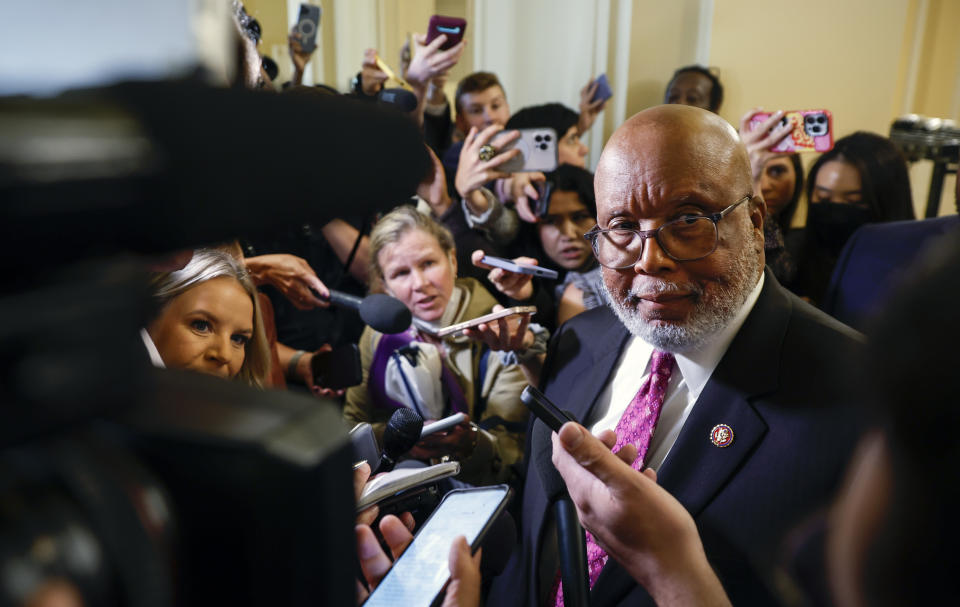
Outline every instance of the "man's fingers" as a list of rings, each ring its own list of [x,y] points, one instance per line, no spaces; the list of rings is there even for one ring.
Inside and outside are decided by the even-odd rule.
[[[607,448],[612,449],[616,443],[617,437],[615,430],[607,429],[602,431],[597,437]]]
[[[376,504],[359,513],[356,518],[355,524],[360,525],[372,525],[376,520],[379,514],[379,508]]]
[[[392,566],[392,561],[383,551],[372,529],[367,525],[356,525],[355,530],[357,545],[357,554],[364,577],[372,588],[376,586]]]
[[[400,519],[393,515],[387,515],[381,521],[379,527],[385,541],[387,545],[390,549],[394,559],[399,557],[413,539],[411,532]]]
[[[494,169],[506,163],[521,154],[521,150],[514,148],[503,153],[499,153],[483,165],[483,170]]]
[[[616,467],[622,464],[600,440],[593,436],[582,426],[574,422],[566,422],[558,434],[560,444],[566,452],[572,456],[574,462],[589,472],[604,484],[614,483],[618,480],[615,472],[621,472]],[[565,463],[561,459],[561,464]]]

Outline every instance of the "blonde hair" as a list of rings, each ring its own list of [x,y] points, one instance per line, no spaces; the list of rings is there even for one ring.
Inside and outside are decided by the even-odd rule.
[[[450,256],[455,253],[455,245],[453,237],[450,231],[427,215],[418,211],[415,207],[408,205],[403,205],[394,209],[382,217],[373,228],[370,235],[370,273],[371,281],[383,282],[383,271],[379,259],[379,253],[386,247],[397,242],[407,233],[413,230],[419,230],[434,237],[444,253]]]
[[[171,300],[204,282],[220,277],[234,278],[251,298],[254,311],[253,326],[253,334],[245,349],[244,361],[238,374],[238,378],[253,386],[263,387],[270,372],[270,349],[263,322],[258,293],[244,265],[237,259],[225,251],[213,249],[198,249],[193,252],[190,262],[180,270],[152,274],[149,284],[151,293],[158,305],[158,310],[162,310]]]

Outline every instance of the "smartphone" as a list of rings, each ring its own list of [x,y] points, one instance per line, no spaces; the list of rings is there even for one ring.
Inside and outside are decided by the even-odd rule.
[[[448,326],[436,331],[435,336],[442,337],[454,334],[459,333],[469,328],[474,328],[480,324],[487,323],[498,319],[512,316],[527,315],[535,314],[537,310],[536,306],[516,306],[495,312],[470,320]]]
[[[311,366],[314,384],[321,387],[336,390],[362,384],[362,369],[359,351],[357,344],[349,343],[335,348],[330,351],[316,354],[312,357]]]
[[[590,101],[592,103],[603,100],[604,101],[612,97],[613,94],[605,73],[597,77],[594,81],[597,85],[597,88],[593,96]]]
[[[550,401],[540,390],[533,386],[529,385],[521,392],[520,398],[522,402],[536,417],[542,421],[554,432],[558,432],[564,423],[571,421],[577,421]]]
[[[536,216],[540,218],[545,217],[548,213],[550,201],[550,197],[554,186],[552,181],[547,180],[542,182],[538,182],[535,187],[536,187],[539,197],[535,202],[533,211]]]
[[[434,433],[448,430],[465,421],[468,417],[463,413],[458,413],[424,425],[421,432],[421,438]]]
[[[832,149],[834,142],[832,113],[824,109],[806,110],[786,111],[781,119],[780,124],[792,123],[793,127],[789,135],[770,150],[779,153],[808,152],[825,152]],[[772,113],[768,112],[753,114],[750,120],[751,131],[756,128],[770,117]]]
[[[507,172],[530,172],[534,171],[549,172],[555,170],[558,165],[557,156],[557,134],[553,128],[542,128],[519,129],[520,137],[512,142],[498,145],[498,141],[505,137],[510,131],[504,131],[493,137],[490,144],[497,148],[501,154],[515,148],[520,150],[520,154],[505,163],[498,166],[496,170]]]
[[[446,35],[447,40],[439,47],[442,50],[446,50],[455,46],[462,40],[467,24],[466,20],[461,18],[437,15],[433,15],[429,20],[427,38],[428,45],[436,38],[442,34]]]
[[[535,265],[519,263],[509,260],[497,257],[485,255],[481,260],[481,262],[489,265],[507,270],[514,273],[529,274],[549,279],[558,279],[558,272],[547,268],[543,268]]]
[[[439,603],[441,593],[449,578],[448,558],[453,540],[463,534],[474,552],[512,497],[512,491],[505,485],[452,490],[446,495],[421,528],[410,544],[364,603],[365,607],[389,606],[426,607]]]
[[[316,5],[301,3],[300,6],[298,20],[295,27],[295,32],[298,36],[301,47],[304,52],[313,52],[316,47],[316,38],[320,23],[321,15],[321,7]]]

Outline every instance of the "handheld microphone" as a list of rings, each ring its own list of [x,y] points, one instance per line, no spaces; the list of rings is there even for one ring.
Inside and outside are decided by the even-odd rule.
[[[563,479],[553,464],[551,457],[552,450],[551,429],[543,422],[534,424],[533,447],[532,451],[541,482],[549,501],[553,502],[564,602],[566,607],[587,607],[589,603],[589,583],[585,534]]]
[[[419,441],[423,425],[423,418],[413,410],[405,408],[400,408],[392,414],[383,434],[383,446],[379,465],[376,470],[377,473],[391,471],[394,467],[398,458],[409,451]]]
[[[381,104],[394,107],[404,113],[408,113],[414,111],[418,105],[418,100],[415,94],[403,88],[391,88],[381,90],[378,96],[378,100]]]
[[[397,299],[385,294],[373,294],[362,298],[354,295],[330,289],[330,298],[323,298],[314,291],[314,295],[321,299],[327,299],[330,303],[339,307],[357,310],[364,323],[374,329],[385,334],[393,334],[402,332],[409,328],[412,322],[412,315],[409,309]]]

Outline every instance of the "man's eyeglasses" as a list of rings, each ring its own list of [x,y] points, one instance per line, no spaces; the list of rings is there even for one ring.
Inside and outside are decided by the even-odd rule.
[[[670,221],[653,230],[641,230],[636,228],[618,227],[602,229],[597,226],[583,235],[591,244],[595,256],[600,264],[611,269],[622,269],[634,266],[642,256],[645,239],[654,238],[667,256],[676,261],[692,261],[704,258],[716,250],[718,242],[718,232],[717,223],[741,204],[751,199],[752,195],[747,195],[721,211],[707,215],[691,215]]]

